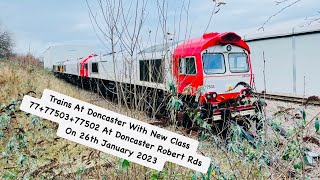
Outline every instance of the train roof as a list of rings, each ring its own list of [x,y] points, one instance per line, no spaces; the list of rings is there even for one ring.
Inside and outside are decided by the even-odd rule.
[[[80,59],[80,63],[85,63],[90,59],[97,56],[96,54],[92,54],[82,59]]]
[[[181,41],[177,41],[179,42],[171,42],[160,44],[154,45],[150,47],[146,48],[139,52],[139,54],[146,53],[162,52],[163,52],[169,49],[178,45]]]
[[[240,36],[232,32],[220,33],[214,32],[210,32],[212,33],[207,33],[202,36],[203,37],[197,38],[189,39],[185,41],[181,44],[175,49],[174,54],[176,56],[182,56],[180,57],[198,54],[200,53],[207,48],[214,45],[219,44],[231,44],[239,46],[245,49],[249,52],[250,52],[249,46],[242,40]]]

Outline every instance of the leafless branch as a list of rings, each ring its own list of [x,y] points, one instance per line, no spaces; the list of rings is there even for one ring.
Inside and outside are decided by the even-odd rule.
[[[301,1],[302,0],[297,0],[284,7],[274,14],[269,17],[258,30],[261,30],[261,28],[264,32],[264,26],[273,18],[285,10],[297,3]],[[288,1],[286,0],[282,1],[279,3],[279,1],[277,5],[283,2]]]
[[[288,1],[291,1],[289,0],[283,0],[281,1],[275,1],[276,5],[278,5]]]

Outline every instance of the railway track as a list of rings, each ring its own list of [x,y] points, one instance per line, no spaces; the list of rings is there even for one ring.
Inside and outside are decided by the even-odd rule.
[[[309,97],[305,97],[293,96],[277,94],[265,93],[254,93],[262,98],[263,98],[271,100],[287,102],[295,103],[300,104],[306,104],[307,101]],[[320,101],[318,100],[312,100],[308,102],[309,105],[320,106]]]

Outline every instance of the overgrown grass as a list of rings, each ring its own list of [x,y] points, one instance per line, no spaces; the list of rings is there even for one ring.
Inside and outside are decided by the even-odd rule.
[[[39,98],[45,88],[51,89],[75,98],[119,112],[126,114],[127,110],[104,100],[93,93],[87,92],[53,77],[51,73],[32,65],[23,65],[10,61],[0,61],[1,72],[0,77],[0,168],[1,179],[20,179],[24,178],[35,179],[55,178],[82,179],[202,179],[283,179],[293,177],[297,178],[301,177],[319,178],[319,161],[314,167],[309,165],[305,159],[304,148],[308,147],[308,143],[302,139],[307,136],[320,138],[314,127],[316,120],[313,116],[308,117],[303,108],[300,112],[296,108],[289,111],[280,111],[267,118],[272,126],[284,127],[281,123],[290,121],[292,125],[285,138],[270,127],[252,142],[244,139],[245,134],[239,126],[232,126],[229,144],[217,136],[212,135],[209,131],[200,135],[192,133],[186,134],[183,129],[172,126],[166,127],[166,129],[197,139],[201,142],[197,152],[212,158],[212,164],[207,174],[201,174],[175,164],[167,162],[163,170],[159,172],[115,157],[60,138],[56,137],[57,124],[19,111],[19,103],[25,93],[36,92],[31,94]],[[141,111],[129,115],[144,121],[151,122]]]
[[[0,144],[0,152],[2,152],[0,160],[0,174],[5,178],[36,177],[51,175],[53,176],[57,173],[61,175],[76,172],[78,168],[92,166],[93,162],[103,165],[107,162],[114,162],[115,158],[103,154],[98,156],[98,152],[80,145],[61,139],[56,136],[57,124],[31,116],[19,111],[19,99],[22,99],[23,95],[28,92],[40,98],[44,89],[47,88],[55,90],[88,102],[91,94],[80,90],[66,83],[54,78],[49,71],[47,72],[34,66],[24,66],[11,61],[0,61],[0,67],[2,67],[0,78],[0,89],[1,117],[0,135],[2,133]],[[90,160],[85,159],[90,154]],[[105,158],[105,160],[100,159]]]

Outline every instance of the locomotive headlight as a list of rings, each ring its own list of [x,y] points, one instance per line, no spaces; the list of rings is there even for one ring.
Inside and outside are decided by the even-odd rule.
[[[212,95],[213,98],[216,99],[218,95],[217,94],[215,91]]]
[[[232,50],[232,46],[231,45],[227,45],[226,48],[227,51],[231,51]]]
[[[218,95],[217,94],[216,92],[212,92],[214,93],[206,94],[206,98],[207,100],[212,99],[216,99]]]

